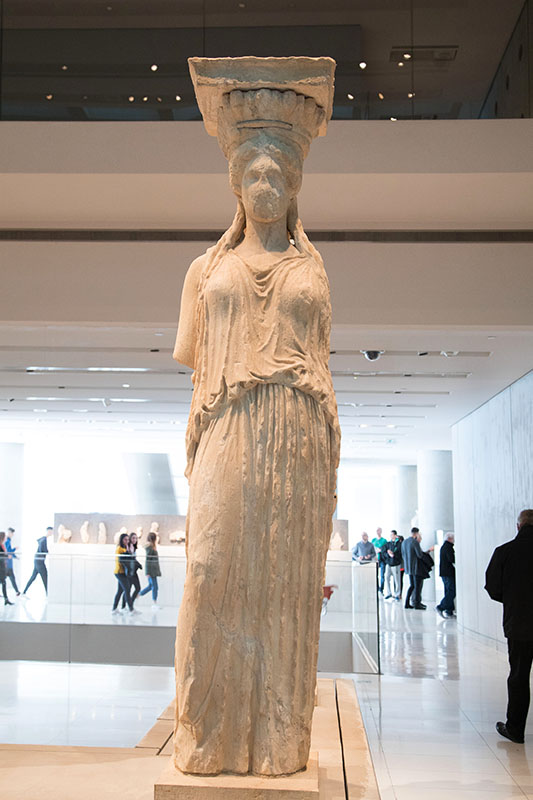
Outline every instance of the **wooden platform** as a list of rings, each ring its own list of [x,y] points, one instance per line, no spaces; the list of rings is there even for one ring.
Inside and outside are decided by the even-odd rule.
[[[319,679],[313,723],[310,761],[306,772],[283,778],[259,778],[252,776],[236,776],[224,775],[213,777],[204,777],[185,775],[177,770],[169,763],[155,786],[154,800],[379,800],[379,794],[353,682],[348,680]],[[163,749],[171,753],[171,738]]]
[[[110,800],[154,800],[154,787],[171,762],[174,707],[171,703],[135,748],[99,748],[0,744],[0,793],[2,800]],[[318,684],[317,704],[314,711],[311,749],[318,754],[318,800],[379,800],[379,794],[353,682],[349,680],[331,680],[319,679]],[[184,800],[202,795],[176,795]],[[309,792],[309,785],[301,784],[300,788]],[[270,792],[268,798],[282,798]],[[253,800],[259,800],[262,796],[256,793]],[[235,798],[235,794],[226,794],[226,798]],[[175,796],[166,794],[165,800]],[[270,784],[278,779],[267,779]],[[210,794],[209,800],[217,795]]]

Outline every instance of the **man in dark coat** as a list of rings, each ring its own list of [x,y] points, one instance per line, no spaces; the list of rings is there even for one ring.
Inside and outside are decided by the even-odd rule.
[[[454,533],[448,533],[444,542],[440,550],[440,556],[439,573],[444,585],[444,596],[440,603],[435,607],[442,617],[450,617],[454,616],[455,610],[454,602],[456,594],[455,565]]]
[[[429,571],[432,565],[432,558],[423,552],[420,545],[420,538],[419,529],[415,527],[411,529],[411,536],[406,538],[402,544],[402,557],[404,565],[405,573],[409,576],[410,584],[406,597],[405,608],[412,608],[424,610],[428,607],[422,603],[421,597],[423,580],[429,576]],[[431,560],[431,565],[425,562]],[[411,598],[413,598],[413,605],[411,605]]]
[[[520,512],[517,523],[518,533],[514,539],[496,548],[487,568],[485,589],[493,600],[503,603],[503,624],[504,634],[508,641],[508,648],[510,671],[507,683],[508,691],[507,722],[496,722],[496,728],[499,734],[516,743],[523,743],[526,722],[530,701],[530,673],[533,660],[533,614],[531,608],[531,553],[533,546],[533,509],[527,509]]]

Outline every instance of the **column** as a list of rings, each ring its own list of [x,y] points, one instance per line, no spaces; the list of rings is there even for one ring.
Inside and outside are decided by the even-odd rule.
[[[417,471],[418,479],[418,526],[423,537],[421,547],[425,550],[432,545],[437,545],[433,553],[435,564],[430,579],[424,582],[424,602],[432,604],[442,596],[442,585],[439,576],[439,548],[437,544],[436,531],[441,530],[445,532],[454,532],[452,450],[426,450],[419,451],[417,459],[418,465]]]
[[[416,465],[407,465],[398,467],[398,533],[407,537],[412,526],[412,520],[418,508],[417,469]]]
[[[436,530],[454,531],[452,465],[452,450],[425,450],[418,453],[417,483],[418,487],[418,510],[419,528],[424,537],[424,544],[428,546],[434,543]]]

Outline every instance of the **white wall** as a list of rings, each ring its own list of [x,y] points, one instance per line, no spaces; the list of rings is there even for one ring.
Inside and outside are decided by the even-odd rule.
[[[484,589],[484,573],[494,548],[516,535],[516,516],[522,508],[533,508],[533,370],[455,425],[453,431],[454,497],[456,536],[458,615],[460,624],[471,630],[499,641],[504,641],[501,626],[502,606],[490,600]]]

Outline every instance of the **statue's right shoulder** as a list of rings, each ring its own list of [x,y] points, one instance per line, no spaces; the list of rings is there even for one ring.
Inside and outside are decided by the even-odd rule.
[[[189,267],[186,275],[185,282],[189,287],[198,287],[203,273],[210,259],[211,252],[214,248],[209,248],[206,252],[195,258]]]

